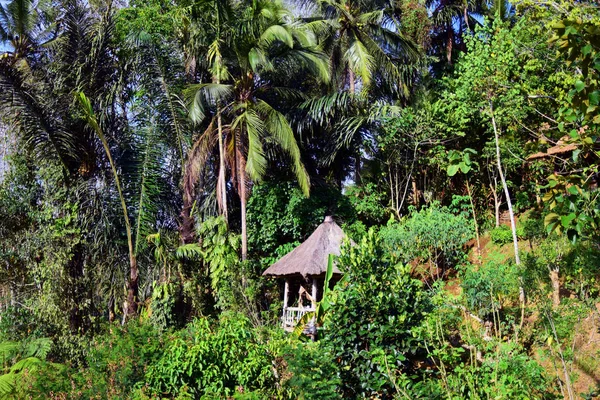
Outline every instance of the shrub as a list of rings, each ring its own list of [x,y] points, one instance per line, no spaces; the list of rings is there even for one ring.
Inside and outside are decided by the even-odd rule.
[[[222,398],[231,396],[239,392],[250,392],[262,389],[274,388],[276,381],[272,368],[273,357],[266,344],[262,342],[257,330],[253,328],[249,320],[238,314],[224,313],[217,325],[212,326],[209,320],[205,318],[197,319],[184,330],[172,335],[160,358],[148,368],[145,376],[147,394],[177,396],[186,393],[195,398]]]
[[[339,259],[338,267],[347,274],[334,300],[324,326],[325,331],[324,344],[330,353],[332,358],[337,361],[341,380],[341,391],[345,398],[378,395],[394,392],[394,387],[389,378],[390,371],[404,370],[403,363],[410,354],[414,354],[420,347],[420,343],[413,337],[412,328],[419,325],[429,307],[429,299],[420,282],[410,277],[410,267],[392,263],[389,254],[385,252],[380,240],[372,228],[357,246],[345,249]]]
[[[287,384],[291,391],[299,398],[309,400],[328,400],[341,399],[341,395],[338,391],[341,382],[338,375],[339,374],[338,367],[322,341],[320,342],[296,342],[296,346],[289,349],[287,360],[289,371],[292,375]]]
[[[498,399],[554,399],[559,398],[552,393],[553,385],[546,375],[543,367],[525,353],[514,343],[502,343],[497,345],[497,351],[491,352],[486,356],[481,364],[459,365],[446,377],[448,398],[481,399],[493,398]]]
[[[118,398],[127,398],[131,396],[132,390],[143,385],[146,369],[158,360],[164,350],[164,344],[158,330],[152,324],[142,324],[132,321],[124,326],[110,326],[108,332],[95,338],[90,344],[89,354],[87,358],[87,368],[77,371],[72,371],[70,379],[76,389],[69,387],[65,389],[75,398],[95,398],[99,397]]]
[[[482,317],[486,317],[494,311],[500,309],[505,303],[518,300],[519,292],[519,271],[516,265],[510,262],[504,262],[492,259],[483,266],[478,266],[469,265],[465,267],[461,273],[462,277],[462,282],[461,284],[469,309],[475,311]]]
[[[501,225],[495,228],[490,231],[490,237],[493,243],[499,245],[503,245],[509,243],[513,241],[512,231],[510,226],[505,225]],[[522,226],[517,226],[517,239],[526,239],[525,232]]]
[[[381,229],[380,234],[386,247],[396,260],[403,263],[408,263],[418,258],[423,262],[429,262],[442,269],[456,265],[464,255],[463,247],[474,235],[472,222],[462,216],[453,214],[446,207],[440,207],[438,203],[434,203],[430,207],[417,211],[413,208],[409,217],[398,223],[392,223]]]

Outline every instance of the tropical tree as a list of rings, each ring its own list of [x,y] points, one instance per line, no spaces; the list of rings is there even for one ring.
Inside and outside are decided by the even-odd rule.
[[[377,74],[394,93],[406,95],[408,91],[408,84],[414,71],[414,63],[419,57],[417,48],[411,40],[404,37],[401,30],[401,26],[394,18],[386,3],[361,0],[315,0],[318,11],[316,17],[307,18],[307,27],[313,30],[317,35],[325,52],[330,56],[330,63],[332,70],[332,83],[338,88],[346,88],[354,95],[358,82],[363,91],[368,92],[371,85],[376,84],[375,79]]]
[[[332,85],[326,93],[320,92],[321,97],[309,100],[303,106],[309,115],[302,123],[302,129],[308,129],[311,124],[324,127],[331,133],[332,146],[326,162],[332,162],[340,148],[352,148],[354,155],[354,181],[359,183],[363,143],[370,136],[377,107],[373,108],[370,104],[375,100],[390,100],[390,98],[408,98],[410,91],[410,83],[418,71],[421,59],[420,50],[411,40],[403,35],[402,24],[395,18],[393,10],[386,1],[344,0],[319,0],[311,3],[317,10],[315,17],[306,18],[307,26],[315,32],[325,52],[329,55],[332,74]]]
[[[0,43],[10,46],[10,50],[4,56],[8,58],[21,59],[35,51],[37,47],[56,38],[57,31],[56,26],[52,17],[52,8],[48,7],[49,4],[43,2],[35,3],[30,0],[13,0],[4,4],[0,4]]]
[[[328,81],[328,72],[326,60],[316,47],[312,33],[302,25],[292,22],[291,16],[279,2],[261,1],[236,3],[234,7],[237,25],[230,47],[223,56],[224,64],[228,66],[227,79],[230,83],[212,83],[192,85],[189,92],[193,95],[190,115],[193,120],[199,122],[205,119],[208,108],[221,110],[216,114],[226,121],[222,127],[227,153],[223,155],[230,170],[232,182],[238,193],[241,205],[242,259],[247,257],[246,205],[249,182],[259,182],[265,174],[269,158],[273,153],[274,146],[281,148],[289,156],[292,168],[304,193],[309,195],[310,181],[301,159],[300,149],[288,120],[284,114],[271,105],[273,100],[282,97],[286,98],[299,96],[297,92],[289,88],[273,86],[276,75],[304,68],[309,69],[320,81]],[[200,143],[209,143],[204,148],[208,150],[215,141],[215,116],[210,125],[195,146],[195,150],[204,146]]]

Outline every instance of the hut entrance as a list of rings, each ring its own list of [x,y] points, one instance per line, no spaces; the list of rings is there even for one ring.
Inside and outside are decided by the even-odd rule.
[[[329,215],[308,239],[268,268],[262,275],[284,278],[283,287],[283,307],[282,324],[283,328],[289,331],[293,330],[300,318],[307,313],[315,311],[317,303],[322,299],[324,280],[327,269],[328,258],[330,254],[339,255],[342,243],[345,236],[342,230],[335,222]],[[332,282],[340,279],[342,273],[334,266]]]

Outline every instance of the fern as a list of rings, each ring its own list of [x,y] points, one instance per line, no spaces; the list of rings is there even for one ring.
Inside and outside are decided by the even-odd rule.
[[[16,380],[16,376],[11,373],[7,373],[9,374],[0,375],[0,398],[6,398],[15,392],[15,388]]]

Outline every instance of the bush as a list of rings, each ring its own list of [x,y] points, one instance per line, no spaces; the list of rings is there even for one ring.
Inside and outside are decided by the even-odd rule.
[[[346,274],[328,315],[324,326],[325,336],[323,341],[332,358],[337,361],[341,380],[341,391],[345,398],[354,398],[362,396],[375,396],[391,393],[395,390],[389,376],[391,372],[405,370],[405,359],[420,348],[420,343],[413,336],[412,329],[419,325],[429,307],[429,298],[423,288],[423,283],[410,277],[410,267],[392,263],[389,255],[385,251],[380,241],[372,228],[357,246],[345,249],[339,259],[338,266]]]
[[[323,342],[308,342],[307,343],[297,342],[295,347],[289,349],[287,360],[289,371],[292,375],[287,384],[293,394],[299,398],[309,400],[333,400],[342,398],[338,391],[341,381],[338,376],[339,372],[336,363],[329,353]]]
[[[132,321],[124,326],[110,326],[107,333],[96,338],[90,343],[90,348],[87,360],[87,368],[72,373],[71,380],[77,389],[65,388],[74,398],[94,398],[98,397],[119,398],[129,398],[134,389],[143,385],[147,368],[158,360],[164,350],[164,343],[158,330],[152,324],[142,324]]]
[[[488,399],[492,398],[499,399],[554,399],[559,398],[551,392],[553,387],[551,380],[545,375],[543,367],[525,353],[516,345],[512,343],[500,343],[496,352],[491,352],[486,356],[481,364],[462,365],[458,366],[447,376],[446,381],[448,385],[447,391],[454,395],[447,398],[482,399]]]
[[[486,317],[494,311],[500,309],[508,303],[518,301],[519,291],[519,269],[511,262],[504,262],[492,259],[483,266],[478,266],[468,265],[461,271],[463,292],[467,302],[468,307],[482,317]]]
[[[171,336],[160,358],[147,369],[145,392],[150,395],[165,395],[178,396],[185,393],[194,398],[225,398],[241,392],[250,392],[262,389],[268,390],[275,387],[276,379],[272,369],[273,356],[247,318],[238,314],[224,313],[217,325],[212,326],[209,320],[205,318],[197,319],[185,329]]]
[[[490,237],[493,243],[498,245],[502,245],[513,242],[512,230],[510,226],[505,225],[501,225],[495,228],[490,231]],[[523,227],[517,225],[517,239],[525,239],[526,237]]]
[[[442,269],[455,266],[465,255],[463,248],[466,243],[474,237],[473,223],[462,216],[453,214],[445,207],[441,207],[436,202],[429,207],[418,211],[412,207],[410,217],[398,223],[392,223],[381,229],[380,234],[386,247],[396,260],[403,263],[408,263],[418,258],[423,263],[432,263],[437,267]]]

